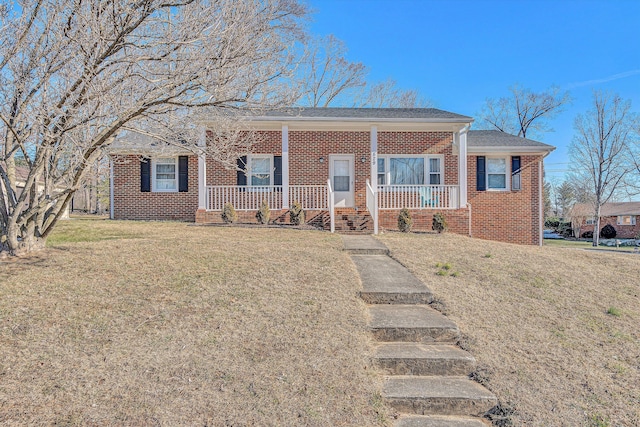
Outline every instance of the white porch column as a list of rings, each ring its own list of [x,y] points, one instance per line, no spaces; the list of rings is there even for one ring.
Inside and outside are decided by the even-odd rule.
[[[206,173],[206,130],[203,126],[200,130],[200,134],[198,140],[198,145],[200,149],[200,152],[198,156],[198,210],[204,210],[208,209],[207,202]]]
[[[283,185],[282,194],[282,205],[283,209],[289,209],[289,155],[288,148],[289,142],[288,125],[283,123],[282,128],[282,187]]]
[[[467,206],[467,194],[468,190],[467,179],[467,135],[468,127],[466,127],[459,132],[459,159],[458,166],[459,196],[459,207],[463,208]]]
[[[370,135],[370,149],[371,153],[370,178],[370,182],[373,189],[377,192],[377,147],[378,143],[377,132],[377,126],[373,125],[375,126],[371,126]]]

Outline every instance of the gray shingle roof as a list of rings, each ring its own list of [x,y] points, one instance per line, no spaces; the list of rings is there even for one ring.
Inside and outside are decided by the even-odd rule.
[[[474,121],[471,117],[445,111],[433,108],[336,108],[329,107],[325,108],[289,108],[256,113],[252,114],[257,117],[274,118],[280,117],[306,119],[352,119],[367,120],[386,119],[402,121],[403,119],[433,121],[437,121],[458,122],[462,123]]]
[[[468,133],[467,142],[469,147],[516,147],[539,148],[542,150],[552,151],[555,147],[544,143],[512,135],[496,130],[470,130]]]

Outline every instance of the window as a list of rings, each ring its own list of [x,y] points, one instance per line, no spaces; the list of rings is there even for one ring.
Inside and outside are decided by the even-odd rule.
[[[630,216],[618,216],[617,219],[617,225],[632,225],[630,226],[636,225],[636,218],[635,214]]]
[[[586,218],[585,224],[588,225],[594,225],[595,223],[595,219],[593,218],[588,218],[587,220]]]
[[[501,190],[507,190],[507,171],[506,167],[507,163],[505,158],[487,158],[487,164],[486,168],[487,172],[487,185],[488,189]]]
[[[272,173],[272,156],[262,156],[252,155],[249,160],[249,164],[250,186],[271,186],[273,174]]]
[[[378,158],[377,169],[378,185],[439,185],[443,184],[442,166],[443,160],[442,156],[419,156],[414,157],[389,155]],[[428,176],[428,180],[424,178]]]
[[[177,173],[178,169],[177,162],[177,158],[159,158],[152,161],[152,174],[153,192],[174,192],[178,191],[177,182]]]

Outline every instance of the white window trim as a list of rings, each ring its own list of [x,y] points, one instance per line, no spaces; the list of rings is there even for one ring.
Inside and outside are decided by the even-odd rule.
[[[269,166],[270,170],[269,177],[269,182],[268,186],[273,188],[274,177],[275,173],[274,160],[274,154],[248,154],[247,157],[247,187],[254,187],[252,183],[252,177],[253,173],[252,168],[252,164],[254,159],[269,159]],[[265,185],[255,186],[256,187],[263,187]]]
[[[178,192],[179,188],[179,166],[178,157],[165,157],[161,158],[151,159],[151,191],[156,192],[169,193]],[[175,189],[161,189],[157,188],[157,182],[156,176],[157,172],[156,169],[157,161],[161,159],[173,159],[175,167],[174,177],[175,185]]]
[[[485,172],[486,191],[497,192],[506,192],[511,191],[511,156],[485,156],[486,161]],[[505,159],[505,188],[489,188],[489,168],[488,164],[490,159]],[[521,185],[522,188],[522,182]]]
[[[445,171],[444,154],[426,154],[428,155],[420,154],[378,154],[378,159],[384,159],[385,171],[384,170],[385,180],[385,184],[377,186],[385,187],[394,186],[400,184],[390,184],[391,173],[390,170],[390,158],[424,158],[424,185],[426,186],[430,186],[430,164],[429,159],[436,158],[440,160],[440,173],[439,171],[440,179],[440,186],[446,185],[445,182]],[[376,178],[378,175],[378,166],[376,161],[375,167],[376,173]]]
[[[617,218],[617,225],[626,226],[635,226],[636,224],[636,216],[634,215],[618,215]],[[629,224],[624,224],[624,220],[625,217],[630,217]]]

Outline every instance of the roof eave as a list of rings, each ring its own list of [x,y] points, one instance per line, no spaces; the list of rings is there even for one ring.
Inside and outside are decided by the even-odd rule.
[[[468,154],[496,153],[521,153],[542,154],[546,155],[550,153],[556,149],[552,146],[469,146],[467,150]]]

